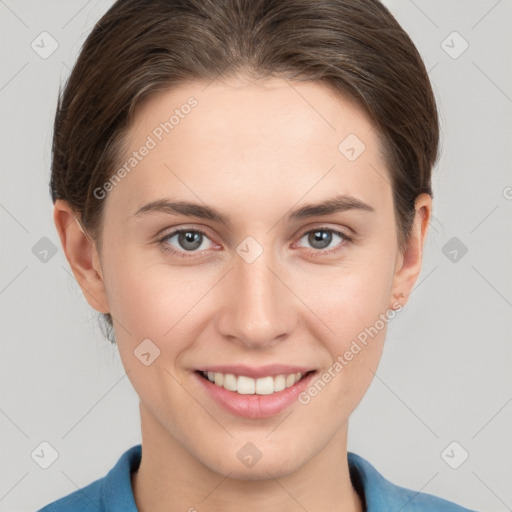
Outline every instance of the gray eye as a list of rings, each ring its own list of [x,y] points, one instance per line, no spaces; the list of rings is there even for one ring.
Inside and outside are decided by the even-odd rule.
[[[202,240],[202,234],[197,232],[191,231],[182,231],[178,233],[178,241],[180,245],[183,249],[190,250],[194,250],[201,246]]]
[[[316,229],[304,234],[302,238],[307,237],[307,242],[313,249],[320,250],[324,249],[330,246],[333,241],[333,237],[338,237],[340,240],[340,242],[343,241],[342,237],[333,230],[323,229]]]
[[[175,252],[195,252],[199,248],[200,248],[204,241],[209,239],[206,235],[200,231],[188,229],[184,229],[180,230],[177,230],[167,235],[161,242],[171,247]],[[177,243],[172,239],[177,238]]]

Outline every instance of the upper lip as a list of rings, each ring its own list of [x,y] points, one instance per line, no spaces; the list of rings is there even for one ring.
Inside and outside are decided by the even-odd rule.
[[[300,373],[304,374],[315,370],[304,366],[297,366],[282,364],[272,364],[258,367],[254,367],[238,364],[240,365],[215,365],[198,368],[198,371],[210,372],[228,374],[241,375],[253,378],[260,378],[268,376],[287,375],[287,374]]]

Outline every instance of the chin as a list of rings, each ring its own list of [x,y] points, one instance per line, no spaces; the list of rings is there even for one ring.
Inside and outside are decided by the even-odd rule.
[[[252,461],[243,462],[243,455],[239,455],[240,450],[233,451],[231,456],[227,457],[224,453],[211,464],[205,463],[210,470],[233,479],[242,480],[267,480],[273,478],[279,478],[287,475],[299,469],[304,462],[304,460],[298,458],[296,454],[281,450],[272,447],[267,449],[273,453],[267,455],[263,452],[257,461],[257,454]]]
[[[296,468],[288,462],[284,465],[281,463],[264,463],[260,460],[256,465],[251,468],[242,468],[238,465],[227,465],[223,470],[218,472],[232,479],[247,481],[264,480],[269,480],[273,478],[280,478],[294,472]]]

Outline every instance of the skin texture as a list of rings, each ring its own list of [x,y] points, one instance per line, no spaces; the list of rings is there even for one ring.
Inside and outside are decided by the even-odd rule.
[[[305,510],[362,511],[362,504],[350,482],[346,453],[348,419],[370,384],[381,357],[386,330],[382,329],[307,406],[296,402],[275,417],[252,420],[235,416],[218,406],[203,391],[192,371],[202,366],[218,364],[247,364],[254,367],[274,363],[303,365],[324,373],[366,327],[370,326],[398,300],[404,305],[419,275],[432,204],[430,195],[417,196],[414,229],[404,254],[399,251],[389,174],[382,158],[372,121],[356,106],[320,83],[292,82],[276,78],[257,82],[240,78],[207,84],[195,82],[153,95],[138,108],[122,163],[146,141],[155,128],[193,95],[199,104],[128,174],[106,195],[101,254],[82,230],[68,204],[56,201],[54,218],[67,259],[91,307],[112,314],[121,360],[140,401],[143,455],[140,468],[131,480],[137,505],[142,512],[196,509],[214,511]],[[233,223],[229,228],[213,220],[161,213],[132,216],[141,205],[162,198],[203,203],[223,211]],[[289,222],[285,217],[291,209],[331,198],[344,193],[370,204],[375,212],[352,210]],[[198,250],[187,252],[175,236],[159,244],[158,239],[178,228],[200,229],[206,236]],[[354,239],[350,242],[334,234],[326,249],[317,249],[306,234],[321,227],[343,231]],[[348,134],[356,134],[367,149],[354,161],[349,161],[337,148]],[[160,356],[147,367],[134,354],[134,349],[147,337],[159,348]],[[235,250],[250,235],[263,247],[263,254],[249,264]],[[263,455],[250,469],[240,462],[236,453],[250,441]],[[164,243],[188,257],[163,252]]]

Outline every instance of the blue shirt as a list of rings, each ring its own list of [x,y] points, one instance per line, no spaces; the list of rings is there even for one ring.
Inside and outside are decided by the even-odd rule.
[[[135,502],[131,485],[131,473],[138,469],[141,458],[142,448],[140,444],[130,448],[121,456],[116,464],[105,477],[98,479],[90,484],[59,499],[42,508],[37,512],[138,512]],[[361,497],[367,512],[476,512],[427,493],[421,493],[394,485],[380,474],[367,460],[349,451],[348,458],[350,476],[354,487]]]

